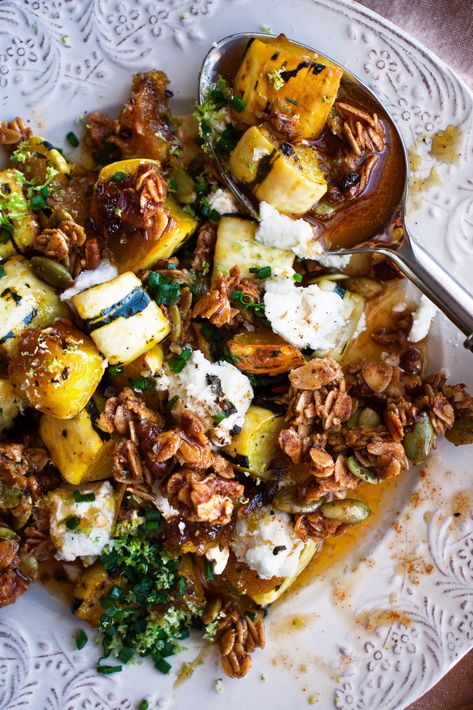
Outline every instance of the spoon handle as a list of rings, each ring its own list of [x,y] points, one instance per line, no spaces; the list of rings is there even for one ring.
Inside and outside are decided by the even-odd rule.
[[[377,247],[376,251],[389,257],[399,268],[467,337],[463,343],[466,348],[473,351],[473,296],[463,287],[430,255],[416,242],[414,248],[407,238],[405,242],[397,251]]]

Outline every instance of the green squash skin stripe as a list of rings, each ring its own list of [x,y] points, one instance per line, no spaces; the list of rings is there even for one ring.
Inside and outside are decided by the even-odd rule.
[[[147,306],[152,302],[148,295],[141,287],[137,287],[130,292],[122,299],[116,303],[100,312],[97,316],[83,321],[85,330],[89,333],[97,329],[110,323],[119,318],[123,318],[128,319],[145,310]]]

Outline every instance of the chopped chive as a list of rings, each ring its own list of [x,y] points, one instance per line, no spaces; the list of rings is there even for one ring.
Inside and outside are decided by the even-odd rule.
[[[295,273],[292,277],[294,282],[299,283],[301,283],[303,279],[303,278],[302,274],[298,273]]]
[[[192,354],[192,350],[189,348],[184,348],[179,355],[173,355],[168,361],[168,366],[171,371],[176,374],[180,373],[184,368],[187,362],[190,358]]]
[[[134,378],[130,380],[130,387],[135,390],[140,391],[156,391],[156,382],[155,378],[151,377],[147,377],[139,376],[141,377]]]
[[[219,412],[214,414],[212,418],[213,418],[214,423],[217,425],[221,423],[222,421],[228,417],[228,413],[224,412],[225,411],[221,411]]]
[[[67,133],[66,138],[70,144],[70,145],[74,147],[78,147],[79,145],[79,140],[75,133],[71,131]]]
[[[143,699],[139,704],[137,710],[149,710],[149,704],[147,700],[145,699]]]
[[[249,610],[245,612],[246,613],[244,614],[250,618],[250,620],[254,621],[256,618],[256,612]]]
[[[244,100],[237,96],[233,96],[230,100],[231,105],[235,110],[238,113],[242,112],[245,108],[246,104]]]
[[[90,502],[95,501],[96,497],[94,492],[81,493],[79,490],[74,490],[73,493],[73,497],[75,502]]]
[[[107,665],[98,665],[96,669],[98,673],[100,673],[104,675],[109,675],[117,672],[121,672],[122,670],[122,666],[120,665],[113,665],[115,666]]]
[[[218,329],[213,325],[209,323],[203,323],[200,329],[200,332],[203,338],[209,342],[213,342],[217,341],[220,337]]]
[[[69,516],[69,517],[65,519],[65,524],[68,530],[75,530],[80,524],[80,518],[77,516]]]
[[[37,211],[46,207],[47,205],[44,198],[41,194],[37,194],[32,197],[31,202],[31,208],[35,211]]]
[[[162,516],[159,510],[154,509],[145,512],[145,521],[144,526],[145,530],[150,531],[156,531],[161,530],[162,526]]]
[[[301,105],[295,100],[291,98],[287,97],[286,96],[286,101],[287,101],[292,104],[298,107]]]
[[[115,599],[114,600],[118,599],[122,596],[123,592],[121,588],[117,585],[113,585],[109,592],[107,596],[111,599]]]
[[[171,669],[171,665],[163,658],[157,657],[154,660],[155,667],[161,672],[164,674],[168,674]]]
[[[110,377],[114,378],[118,376],[123,373],[123,368],[120,366],[116,365],[108,367],[108,370]]]
[[[171,191],[176,191],[177,189],[177,182],[175,178],[173,177],[169,179],[168,185],[168,189]]]
[[[121,171],[118,171],[111,176],[110,180],[114,182],[119,182],[123,181],[126,177],[126,173]]]
[[[0,277],[2,277],[6,275],[6,272],[3,265],[0,264]]]
[[[84,630],[82,629],[81,629],[76,633],[75,637],[76,647],[79,651],[80,650],[88,643],[88,637]]]
[[[117,658],[121,661],[126,664],[130,661],[134,654],[133,650],[127,647],[123,647],[117,655]]]
[[[179,400],[179,396],[178,395],[174,395],[167,403],[166,407],[167,411],[170,411],[177,402]]]
[[[249,269],[250,273],[254,273],[257,279],[264,279],[270,277],[272,272],[272,267],[270,266],[263,266],[265,267],[257,268],[259,267],[254,267]]]
[[[179,577],[179,587],[178,596],[182,597],[183,596],[184,596],[186,589],[186,581],[184,577]]]
[[[214,575],[212,563],[208,560],[206,558],[205,563],[205,577],[206,581],[211,581],[214,579]]]

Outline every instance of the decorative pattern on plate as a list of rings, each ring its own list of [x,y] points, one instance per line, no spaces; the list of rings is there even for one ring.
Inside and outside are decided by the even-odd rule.
[[[424,178],[435,165],[443,182],[422,193],[408,220],[413,233],[467,285],[473,248],[473,185],[470,166],[473,162],[472,97],[463,83],[423,48],[371,12],[346,0],[292,0],[290,22],[284,3],[273,3],[270,10],[262,0],[0,0],[0,103],[2,117],[30,116],[44,134],[61,144],[75,117],[91,109],[115,106],[125,97],[131,72],[158,66],[169,73],[178,100],[190,103],[195,95],[198,68],[210,42],[232,32],[259,29],[262,23],[319,48],[362,76],[381,97],[395,117],[408,144],[426,139],[427,151],[419,177]],[[250,708],[266,704],[270,693],[272,710],[306,704],[303,694],[311,683],[318,693],[318,708],[337,706],[350,709],[386,710],[403,707],[420,695],[473,645],[473,523],[468,502],[454,518],[460,494],[471,486],[464,454],[444,445],[430,471],[430,490],[422,478],[406,477],[383,522],[370,534],[368,560],[360,562],[355,572],[341,565],[291,598],[290,614],[312,612],[319,621],[291,639],[281,665],[288,670],[296,656],[316,665],[301,689],[300,678],[275,671],[270,659],[283,642],[275,636],[264,652],[256,656],[254,673],[242,682],[225,681],[225,702]],[[91,641],[80,654],[74,650],[73,636],[78,624],[61,603],[38,586],[11,608],[0,610],[0,710],[16,710],[27,707],[43,710],[132,708],[145,696],[167,708],[175,697],[177,707],[184,707],[191,693],[196,707],[221,707],[222,699],[212,687],[220,672],[211,663],[202,666],[184,686],[173,689],[173,678],[156,675],[148,664],[137,665],[111,679],[94,673],[97,653]],[[470,382],[470,356],[455,347],[456,333],[441,320],[433,350],[440,352],[452,380]],[[427,153],[432,134],[450,124],[462,127],[463,136],[458,164],[439,164]],[[351,588],[349,608],[334,602],[330,592],[335,582]],[[275,621],[289,612],[284,603],[273,611]],[[260,683],[260,673],[267,674],[270,684]]]

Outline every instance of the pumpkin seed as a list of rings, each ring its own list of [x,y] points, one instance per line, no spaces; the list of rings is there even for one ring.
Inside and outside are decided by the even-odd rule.
[[[456,445],[464,445],[473,443],[473,417],[465,416],[463,417],[456,418],[453,426],[450,430],[446,432],[445,436],[448,441]]]
[[[273,505],[277,508],[287,513],[296,514],[306,514],[314,512],[320,507],[323,501],[322,500],[318,500],[307,503],[300,501],[297,494],[297,489],[295,485],[282,488],[276,494],[273,499]]]
[[[19,555],[20,561],[19,568],[22,575],[33,581],[38,578],[39,565],[37,560],[32,555],[28,555],[24,553],[20,552]]]
[[[174,193],[178,201],[184,204],[192,204],[197,199],[197,193],[195,187],[195,183],[191,176],[183,169],[178,169],[172,173],[171,181],[173,181]]]
[[[20,503],[22,499],[22,491],[19,485],[15,484],[8,484],[0,481],[0,509],[9,509],[16,508]]]
[[[31,258],[31,265],[34,272],[41,280],[56,288],[65,288],[73,284],[74,280],[68,270],[61,264],[53,260],[46,257],[35,256]]]
[[[73,222],[74,221],[70,213],[62,207],[57,207],[59,208],[54,209],[48,220],[48,226],[53,228],[57,227],[62,223],[60,222],[69,221]]]
[[[434,445],[436,440],[435,434],[429,417],[427,413],[423,412],[418,420],[414,425],[413,429],[405,434],[403,443],[405,452],[409,460],[416,464],[422,462],[427,456]]]
[[[208,601],[203,615],[202,620],[204,624],[208,624],[212,622],[216,619],[222,608],[222,600],[219,598],[215,598]]]
[[[378,296],[383,292],[384,288],[382,284],[372,279],[364,277],[350,277],[344,285],[347,289],[352,292],[363,296],[367,301]]]
[[[346,498],[342,500],[335,500],[328,502],[322,504],[320,511],[324,517],[331,520],[335,520],[347,524],[353,524],[361,522],[371,515],[371,510],[366,504],[359,500]]]
[[[179,341],[181,335],[182,327],[182,321],[180,311],[177,305],[172,305],[168,307],[169,318],[170,318],[172,328],[171,333],[171,341],[175,342]]]
[[[370,429],[374,429],[381,425],[381,418],[378,413],[374,410],[366,406],[360,413],[358,420],[358,426],[363,427]]]
[[[346,463],[349,470],[354,476],[363,481],[369,483],[373,484],[378,483],[378,479],[374,471],[362,465],[355,456],[351,456],[347,458]]]
[[[13,539],[17,537],[14,531],[4,526],[0,526],[0,539]]]
[[[360,410],[356,409],[349,418],[346,423],[347,428],[353,428],[357,426],[358,426],[359,419],[360,415]]]

